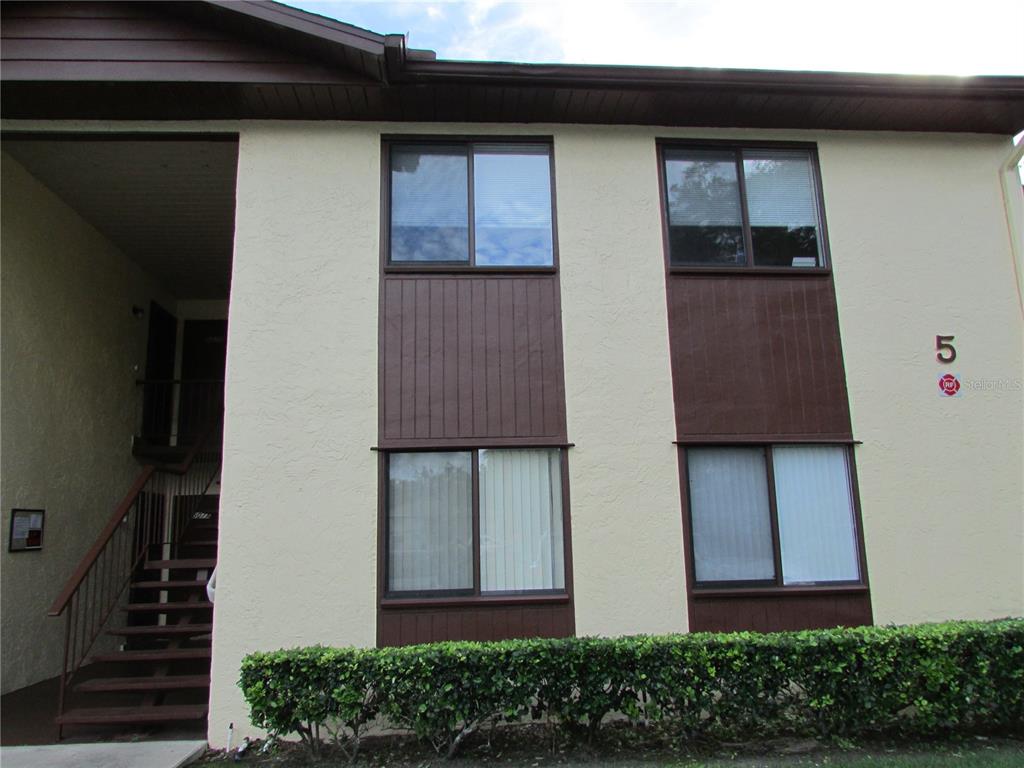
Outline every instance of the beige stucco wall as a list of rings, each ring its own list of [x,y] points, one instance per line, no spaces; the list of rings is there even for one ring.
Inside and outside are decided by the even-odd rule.
[[[680,632],[687,629],[679,486],[668,340],[668,326],[656,156],[653,138],[647,131],[600,131],[578,128],[556,132],[555,146],[568,433],[576,447],[570,451],[569,461],[577,634],[592,635]]]
[[[877,623],[1024,615],[1024,371],[1022,323],[998,170],[1010,148],[1007,140],[983,137],[834,135],[820,142],[820,154],[854,432],[863,443],[856,451],[874,615]],[[956,363],[942,366],[935,359],[935,335],[955,335]],[[963,382],[958,398],[941,397],[936,383],[940,374],[957,373]]]
[[[233,722],[240,737],[248,728],[248,715],[237,684],[240,660],[247,652],[310,644],[371,645],[375,642],[376,526],[376,444],[379,136],[371,126],[248,126],[241,132],[237,184],[236,233],[229,324],[223,473],[209,737],[214,745],[224,745],[228,724]]]
[[[131,455],[130,440],[136,428],[140,403],[134,366],[144,367],[148,318],[133,318],[132,305],[148,309],[150,299],[167,302],[159,286],[114,246],[10,157],[2,154],[2,220],[0,224],[2,368],[0,450],[0,507],[2,511],[2,684],[4,693],[60,673],[64,620],[46,617],[46,611],[140,469]],[[8,553],[11,508],[43,508],[46,512],[43,550],[35,552]]]

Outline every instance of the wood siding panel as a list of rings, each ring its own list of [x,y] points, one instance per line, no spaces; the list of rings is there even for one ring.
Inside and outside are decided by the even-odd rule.
[[[385,275],[382,296],[380,447],[439,447],[445,445],[486,445],[490,443],[557,444],[566,442],[565,401],[557,275],[393,275]]]
[[[527,606],[523,605],[407,608],[380,610],[378,622],[378,647],[395,646],[454,640],[490,641],[514,638],[553,637],[569,637],[575,634],[573,606],[567,602],[548,605]]]
[[[5,80],[138,81],[163,82],[287,82],[289,94],[301,87],[295,83],[338,83],[367,81],[364,75],[344,72],[324,65],[271,42],[254,41],[187,18],[157,4],[126,2],[122,3],[4,3],[0,53]],[[319,113],[318,105],[311,99],[295,108],[298,114]],[[323,117],[333,117],[336,110],[332,108]]]
[[[823,436],[836,439],[850,436],[850,422],[835,297],[831,276],[704,276],[668,274],[668,294],[671,358],[678,439],[740,435],[765,437],[767,441],[783,436]]]
[[[855,594],[728,597],[707,597],[691,596],[690,631],[753,631],[766,632],[869,625],[873,622],[869,595],[865,592]]]
[[[563,445],[567,442],[558,273],[509,274],[465,273],[407,273],[383,272],[380,313],[379,447],[386,450],[514,445]],[[567,599],[555,601],[525,598],[495,603],[410,601],[400,607],[383,600],[378,609],[377,640],[379,647],[452,640],[497,640],[511,638],[572,636],[575,631],[571,547],[565,547]],[[563,489],[563,514],[570,515],[568,493]],[[385,585],[383,573],[378,574],[378,591],[382,595]],[[379,511],[382,526],[384,518],[383,505]]]

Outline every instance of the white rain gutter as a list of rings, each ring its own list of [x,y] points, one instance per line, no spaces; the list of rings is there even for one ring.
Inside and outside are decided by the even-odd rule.
[[[1024,319],[1024,191],[1018,169],[1018,165],[1024,157],[1024,136],[1022,136],[1020,142],[1013,147],[999,169],[1000,179],[1013,263],[1013,267],[1019,307]]]

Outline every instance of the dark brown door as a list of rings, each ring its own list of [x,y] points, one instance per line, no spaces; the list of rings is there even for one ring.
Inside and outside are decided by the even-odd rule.
[[[145,379],[143,398],[143,417],[142,436],[150,443],[167,445],[170,436],[173,413],[173,386],[177,333],[177,318],[155,302],[150,302]]]
[[[184,324],[181,375],[182,380],[179,413],[179,445],[184,444],[199,436],[220,413],[223,406],[223,385],[226,357],[227,320],[186,320]]]

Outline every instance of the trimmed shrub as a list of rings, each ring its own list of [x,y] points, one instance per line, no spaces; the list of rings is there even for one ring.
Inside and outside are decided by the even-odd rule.
[[[958,733],[1017,731],[1024,723],[1024,620],[1010,620],[772,633],[693,634],[651,637],[510,640],[496,643],[453,642],[385,649],[311,648],[251,654],[243,660],[240,684],[251,709],[252,723],[279,737],[296,732],[316,753],[325,730],[355,759],[362,730],[377,716],[392,727],[414,733],[441,754],[454,755],[466,737],[486,725],[503,721],[544,720],[589,741],[612,714],[634,725],[657,725],[673,737],[685,739],[792,735],[851,736],[881,733],[910,736]]]
[[[318,754],[325,733],[353,762],[358,754],[361,736],[366,725],[377,716],[380,696],[379,669],[375,651],[349,648],[340,649],[314,647],[253,654],[243,660],[239,684],[250,707],[250,718],[253,724],[274,736],[297,734],[314,755]]]

